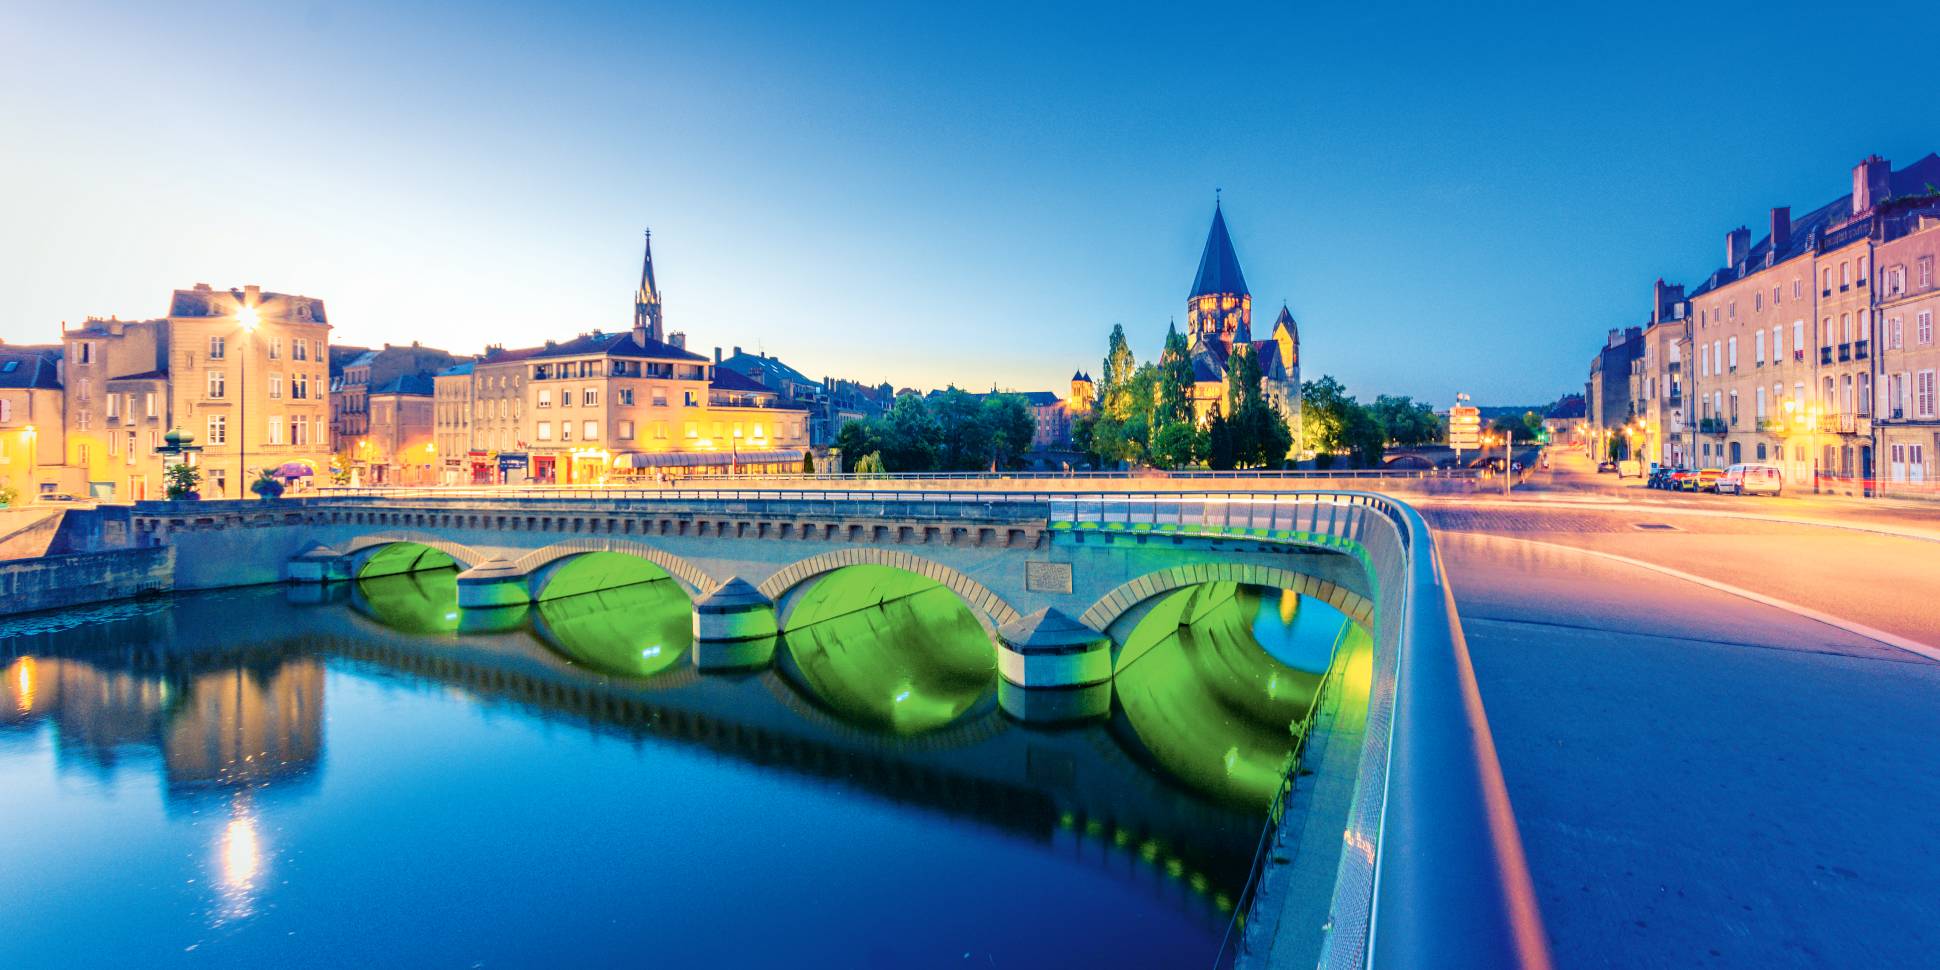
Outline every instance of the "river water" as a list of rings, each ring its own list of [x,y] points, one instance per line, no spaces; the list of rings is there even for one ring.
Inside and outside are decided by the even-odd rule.
[[[768,666],[731,673],[695,669],[687,596],[665,578],[498,611],[459,611],[451,569],[336,584],[199,593],[0,622],[0,828],[8,837],[0,881],[0,966],[505,966],[582,965],[882,967],[1210,966],[1222,946],[1301,720],[1339,646],[1366,634],[1321,601],[1220,583],[1168,595],[1127,639],[1104,717],[1054,727],[1023,723],[1001,710],[991,640],[949,591],[906,577],[834,573],[801,601]]]

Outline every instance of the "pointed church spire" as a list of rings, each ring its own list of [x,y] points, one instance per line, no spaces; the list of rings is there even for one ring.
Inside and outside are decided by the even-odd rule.
[[[1194,285],[1189,297],[1218,294],[1249,295],[1220,205],[1216,200],[1215,212]]]
[[[661,314],[661,297],[654,276],[651,248],[651,232],[649,228],[645,232],[645,248],[640,285],[636,293],[634,328],[635,340],[643,346],[646,339],[664,343]]]

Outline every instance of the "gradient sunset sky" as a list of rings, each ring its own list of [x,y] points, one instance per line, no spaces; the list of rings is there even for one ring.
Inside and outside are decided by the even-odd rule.
[[[1940,109],[1931,57],[1890,39],[1891,24],[1931,25],[1930,7],[1869,5],[1863,16],[1822,4],[1508,5],[1064,5],[640,4],[466,7],[438,4],[17,4],[0,11],[0,185],[0,339],[39,342],[89,315],[159,316],[173,287],[250,284],[325,298],[341,343],[424,342],[464,353],[628,324],[643,227],[651,226],[669,325],[704,354],[716,345],[766,349],[807,373],[910,385],[1063,390],[1073,369],[1097,371],[1109,327],[1122,322],[1143,359],[1183,308],[1218,187],[1263,326],[1285,298],[1301,323],[1305,377],[1333,373],[1361,397],[1404,392],[1445,406],[1459,389],[1486,403],[1536,403],[1582,387],[1590,357],[1608,328],[1641,321],[1655,277],[1694,284],[1722,262],[1724,232],[1784,203],[1802,212],[1848,191],[1851,165],[1875,151],[1901,165],[1940,148]]]

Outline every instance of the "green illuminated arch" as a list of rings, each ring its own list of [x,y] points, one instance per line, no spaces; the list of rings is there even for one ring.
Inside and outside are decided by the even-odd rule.
[[[1320,599],[1280,590],[1223,581],[1177,589],[1164,595],[1135,627],[1118,657],[1114,686],[1125,721],[1139,744],[1165,770],[1189,786],[1234,806],[1255,810],[1270,803],[1283,782],[1296,747],[1297,731],[1315,702],[1325,674],[1351,640],[1369,643],[1365,628]]]
[[[551,561],[540,567],[533,579],[533,588],[539,601],[579,596],[584,594],[647,583],[668,582],[674,577],[660,564],[627,552],[590,551],[573,553]],[[675,584],[672,589],[686,604],[688,595]]]
[[[852,564],[824,574],[803,592],[789,615],[783,634],[783,670],[810,694],[847,721],[896,734],[914,734],[946,726],[994,695],[996,651],[988,633],[957,594],[934,580],[888,566]]]
[[[351,606],[358,612],[393,630],[414,634],[448,634],[458,632],[462,613],[457,604],[457,570],[449,565],[448,555],[446,568],[398,571],[373,575],[360,575],[351,585]]]
[[[372,547],[356,571],[357,578],[374,578],[418,571],[443,570],[457,568],[458,561],[448,552],[425,544],[409,541],[393,541]]]
[[[692,646],[692,606],[685,592],[664,574],[659,579],[568,596],[543,598],[534,608],[533,626],[543,641],[573,661],[606,673],[631,677],[649,677],[674,667]]]

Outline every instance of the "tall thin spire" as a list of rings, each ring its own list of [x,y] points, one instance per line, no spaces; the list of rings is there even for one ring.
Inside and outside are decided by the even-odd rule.
[[[1193,288],[1189,296],[1200,296],[1216,294],[1248,295],[1248,290],[1219,204],[1216,200],[1215,212]]]
[[[636,294],[634,325],[636,340],[649,339],[664,343],[662,320],[661,295],[655,282],[651,249],[651,229],[646,229],[645,234],[643,264],[640,284]]]

